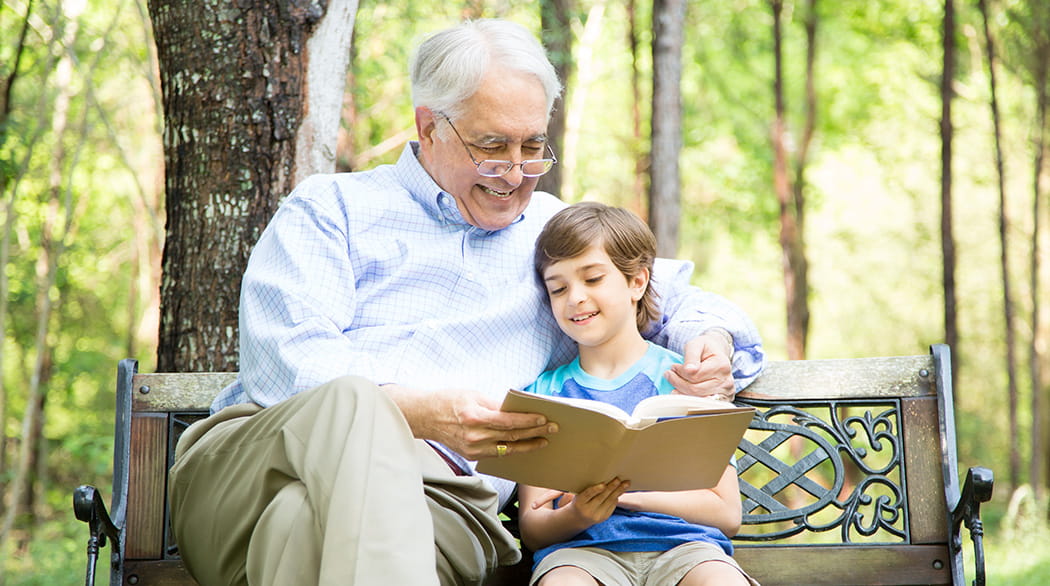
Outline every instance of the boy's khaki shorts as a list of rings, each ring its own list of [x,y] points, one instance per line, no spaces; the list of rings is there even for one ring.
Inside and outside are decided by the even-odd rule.
[[[575,566],[581,568],[602,583],[608,585],[631,584],[655,586],[664,586],[678,583],[688,572],[701,563],[715,561],[726,563],[737,569],[754,586],[759,586],[758,582],[749,576],[732,557],[726,554],[719,546],[704,542],[693,542],[681,545],[665,552],[616,552],[590,547],[560,549],[546,556],[534,570],[530,585],[536,584],[543,575],[556,567],[565,566]]]

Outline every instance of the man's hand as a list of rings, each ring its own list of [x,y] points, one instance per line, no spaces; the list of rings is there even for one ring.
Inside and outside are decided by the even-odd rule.
[[[730,401],[735,397],[736,391],[732,373],[731,357],[733,350],[731,338],[723,331],[711,331],[694,338],[686,344],[683,363],[674,365],[665,373],[665,377],[679,393],[701,396],[709,396],[713,398]]]
[[[557,425],[538,414],[509,413],[501,411],[499,402],[476,391],[461,389],[449,389],[431,392],[421,391],[395,385],[384,385],[383,388],[400,407],[416,438],[438,441],[470,460],[531,451],[547,445],[546,435],[557,431]]]

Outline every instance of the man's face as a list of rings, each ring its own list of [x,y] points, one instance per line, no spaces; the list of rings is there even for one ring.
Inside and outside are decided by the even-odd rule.
[[[504,228],[517,219],[528,204],[538,181],[538,177],[524,177],[518,164],[502,177],[483,177],[472,160],[507,160],[517,163],[525,160],[549,157],[545,149],[547,121],[546,101],[542,86],[536,78],[530,75],[512,72],[495,72],[487,75],[476,93],[466,101],[464,114],[452,120],[456,131],[444,117],[425,108],[417,109],[416,120],[419,133],[422,164],[441,188],[455,197],[459,210],[467,222],[482,229],[493,230]]]

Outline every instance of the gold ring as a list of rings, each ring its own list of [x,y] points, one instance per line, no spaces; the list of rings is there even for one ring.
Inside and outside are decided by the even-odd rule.
[[[500,442],[496,444],[497,456],[502,457],[507,454],[507,446],[504,442]]]

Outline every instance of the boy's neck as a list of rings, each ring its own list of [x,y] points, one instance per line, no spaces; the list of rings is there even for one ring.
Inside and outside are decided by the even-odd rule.
[[[579,346],[580,367],[589,375],[606,380],[612,380],[623,374],[643,358],[648,351],[649,345],[641,335],[636,335],[624,340],[609,342],[600,346]]]

